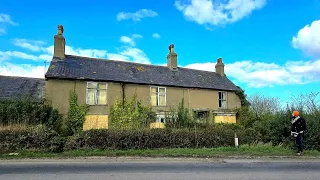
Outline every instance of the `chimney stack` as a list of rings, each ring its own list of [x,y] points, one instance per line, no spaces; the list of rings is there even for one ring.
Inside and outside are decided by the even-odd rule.
[[[65,39],[63,35],[64,30],[62,25],[58,25],[58,34],[54,36],[54,52],[53,56],[56,58],[63,59],[65,58]]]
[[[221,76],[225,76],[224,69],[224,65],[222,61],[222,58],[218,58],[217,60],[217,64],[215,66],[215,72]]]
[[[167,56],[167,67],[172,70],[177,70],[177,55],[174,51],[174,44],[171,44],[169,47],[169,54]]]

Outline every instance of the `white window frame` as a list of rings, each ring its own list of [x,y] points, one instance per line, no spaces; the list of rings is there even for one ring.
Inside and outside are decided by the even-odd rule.
[[[157,93],[158,91],[157,96],[157,102],[156,106],[153,107],[162,107],[166,106],[166,98],[167,100],[166,91],[166,87],[158,86],[150,86],[150,102],[152,106],[152,98],[151,100],[152,94],[152,88],[157,88]],[[165,105],[159,105],[160,99],[160,94],[164,95],[165,99]],[[160,93],[159,89],[164,89],[165,91],[164,93]]]
[[[108,101],[107,103],[108,92],[107,94],[108,90],[108,85],[109,84],[105,83],[106,85],[106,90],[105,88],[106,92],[106,103],[104,104],[98,104],[97,89],[95,89],[95,100],[94,104],[89,104],[88,99],[88,92],[89,88],[88,87],[89,83],[92,83],[103,84],[103,82],[100,82],[88,81],[86,87],[86,104],[89,105],[93,106],[96,105],[107,105]],[[90,89],[92,89],[91,87]]]
[[[156,117],[156,123],[164,123],[165,125],[166,121],[165,114],[157,114]],[[161,119],[163,119],[163,122],[161,122]]]
[[[227,92],[225,91],[218,91],[218,108],[221,109],[227,109],[228,105],[227,98]],[[225,97],[224,95],[225,99],[220,99],[220,95],[219,97],[220,93],[224,93]],[[223,103],[221,102],[221,107],[219,106],[220,102],[220,101],[225,101],[225,107],[222,106]]]

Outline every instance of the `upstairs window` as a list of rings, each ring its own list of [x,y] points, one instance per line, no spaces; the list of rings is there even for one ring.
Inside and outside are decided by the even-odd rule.
[[[226,97],[227,93],[225,92],[218,92],[218,107],[222,109],[227,109],[227,98]]]
[[[154,106],[166,106],[166,88],[164,87],[151,87],[151,105]]]
[[[89,105],[106,105],[107,103],[107,83],[88,82],[87,82],[86,95],[86,103]]]

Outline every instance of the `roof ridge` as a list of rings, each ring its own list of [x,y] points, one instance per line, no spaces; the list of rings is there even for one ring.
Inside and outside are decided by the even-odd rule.
[[[4,75],[0,75],[0,77],[14,78],[18,78],[31,79],[44,80],[46,79],[43,78],[29,77],[19,76],[12,76]]]
[[[123,63],[127,63],[146,66],[163,67],[167,67],[165,66],[153,64],[147,64],[134,62],[122,60],[107,59],[99,58],[88,57],[75,55],[67,55],[65,56],[74,57],[81,58],[85,58],[89,60],[107,61],[110,61]],[[215,73],[216,75],[216,72],[207,70],[203,70],[195,69],[184,67],[178,66],[178,69],[182,69],[189,70],[205,72]]]

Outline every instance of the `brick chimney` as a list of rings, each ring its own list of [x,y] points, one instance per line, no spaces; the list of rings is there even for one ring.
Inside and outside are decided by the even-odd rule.
[[[225,76],[224,69],[224,65],[222,61],[222,58],[218,58],[217,60],[217,64],[215,66],[215,72],[221,76]]]
[[[174,44],[171,44],[169,47],[169,54],[167,56],[167,67],[172,70],[177,70],[177,55],[174,51]]]
[[[64,30],[62,25],[58,25],[58,34],[54,36],[54,51],[53,56],[57,58],[64,59],[65,57],[65,39],[63,35]]]

